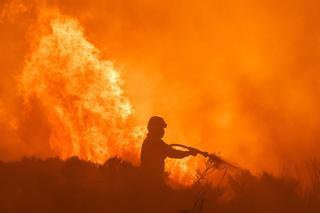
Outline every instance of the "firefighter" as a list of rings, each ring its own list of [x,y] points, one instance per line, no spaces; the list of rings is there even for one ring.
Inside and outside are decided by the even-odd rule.
[[[167,157],[180,159],[191,155],[194,156],[199,152],[195,149],[191,148],[187,151],[177,150],[173,148],[169,145],[165,143],[162,139],[165,133],[165,129],[167,125],[163,118],[158,116],[154,116],[150,118],[147,126],[148,132],[147,136],[144,141],[142,146],[141,153],[141,168],[144,174],[148,176],[149,181],[163,182],[164,174],[164,170],[165,160]]]

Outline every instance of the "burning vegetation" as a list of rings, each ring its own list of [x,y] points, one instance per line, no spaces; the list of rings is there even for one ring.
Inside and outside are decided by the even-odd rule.
[[[189,209],[193,211],[205,211],[227,212],[242,211],[265,212],[317,212],[319,208],[319,129],[319,80],[318,75],[320,51],[319,46],[320,33],[318,26],[320,4],[316,1],[284,1],[283,5],[274,0],[257,3],[247,0],[241,3],[234,1],[230,4],[218,1],[201,0],[199,4],[189,1],[182,3],[144,0],[130,1],[109,0],[104,3],[84,0],[34,0],[30,1],[8,0],[0,2],[1,51],[0,56],[0,151],[2,186],[0,210],[22,212],[35,207],[35,201],[45,194],[44,205],[38,208],[40,212],[51,208],[52,212],[69,211],[75,206],[79,212],[93,210],[97,211],[128,212],[122,208],[127,203],[148,212],[145,203],[165,198],[166,203],[165,212]],[[182,143],[210,152],[217,153],[248,170],[229,170],[219,169],[202,156],[190,157],[180,160],[167,159],[166,166],[168,181],[172,187],[155,191],[143,188],[144,179],[138,170],[140,149],[146,133],[146,121],[153,114],[160,114],[168,119],[169,126],[166,140],[170,143]],[[203,155],[224,161],[216,156],[202,151]],[[151,193],[158,193],[160,197],[147,197]],[[15,200],[23,200],[19,204],[14,206]],[[135,197],[141,192],[141,197]]]
[[[110,156],[126,157],[135,154],[130,154],[139,147],[138,140],[134,138],[135,134],[133,127],[129,127],[128,120],[133,113],[133,109],[128,99],[124,96],[119,73],[110,61],[100,59],[99,52],[94,46],[85,39],[81,28],[76,20],[62,15],[57,11],[45,11],[40,16],[35,28],[43,31],[32,44],[33,48],[19,79],[19,91],[28,107],[33,99],[41,105],[48,121],[50,128],[50,145],[54,153],[63,158],[78,156],[83,159],[95,162],[102,163]]]

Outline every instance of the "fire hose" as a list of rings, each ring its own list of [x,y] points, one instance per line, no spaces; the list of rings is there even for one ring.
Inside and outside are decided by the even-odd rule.
[[[217,155],[212,153],[210,153],[191,147],[180,144],[170,144],[171,147],[178,147],[189,150],[201,155],[206,158],[208,158],[209,163],[214,165],[213,166],[216,168],[220,169],[220,168],[224,169],[224,172],[221,178],[216,187],[217,188],[219,188],[223,180],[224,179],[229,168],[239,170],[237,171],[241,170],[240,168],[226,161]],[[202,212],[204,203],[205,195],[207,189],[205,188],[198,193],[198,197],[195,202],[194,204],[191,212]],[[198,183],[200,183],[199,180]]]
[[[171,147],[179,147],[190,150],[191,151],[195,151],[196,153],[201,155],[209,159],[209,161],[213,162],[217,167],[219,167],[223,165],[233,169],[236,169],[238,170],[241,169],[237,166],[236,166],[233,164],[226,161],[217,155],[216,154],[210,153],[191,147],[180,144],[170,144]]]

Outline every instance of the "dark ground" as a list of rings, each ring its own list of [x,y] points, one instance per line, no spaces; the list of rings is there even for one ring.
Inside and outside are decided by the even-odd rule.
[[[226,213],[235,212],[283,213],[288,212],[293,213],[320,212],[320,190],[319,186],[320,178],[319,173],[314,172],[315,176],[312,191],[302,193],[301,188],[298,183],[287,178],[280,178],[264,173],[260,176],[254,176],[248,172],[244,172],[235,176],[226,177],[227,188],[218,188],[200,184],[195,184],[189,187],[174,189],[167,186],[151,186],[145,177],[139,173],[139,169],[129,163],[117,158],[111,158],[103,165],[98,165],[87,162],[74,157],[65,161],[55,158],[43,160],[32,158],[27,158],[17,162],[0,162],[0,213],[13,212],[66,212],[70,213],[75,212],[79,213],[86,212],[208,212]]]

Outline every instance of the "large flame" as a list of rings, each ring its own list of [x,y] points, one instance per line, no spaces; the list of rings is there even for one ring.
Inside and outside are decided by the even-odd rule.
[[[118,72],[110,61],[102,60],[96,47],[85,39],[83,31],[76,20],[61,15],[57,12],[51,13],[42,19],[40,24],[49,23],[49,33],[40,36],[35,42],[35,47],[25,65],[20,82],[20,91],[27,103],[33,98],[37,99],[45,110],[46,115],[51,128],[50,144],[53,150],[60,156],[64,158],[75,155],[88,160],[101,163],[111,156],[115,155],[126,158],[129,150],[137,149],[139,140],[133,140],[133,129],[128,124],[128,119],[133,113],[133,109],[129,101],[125,96],[121,87],[122,81]]]

